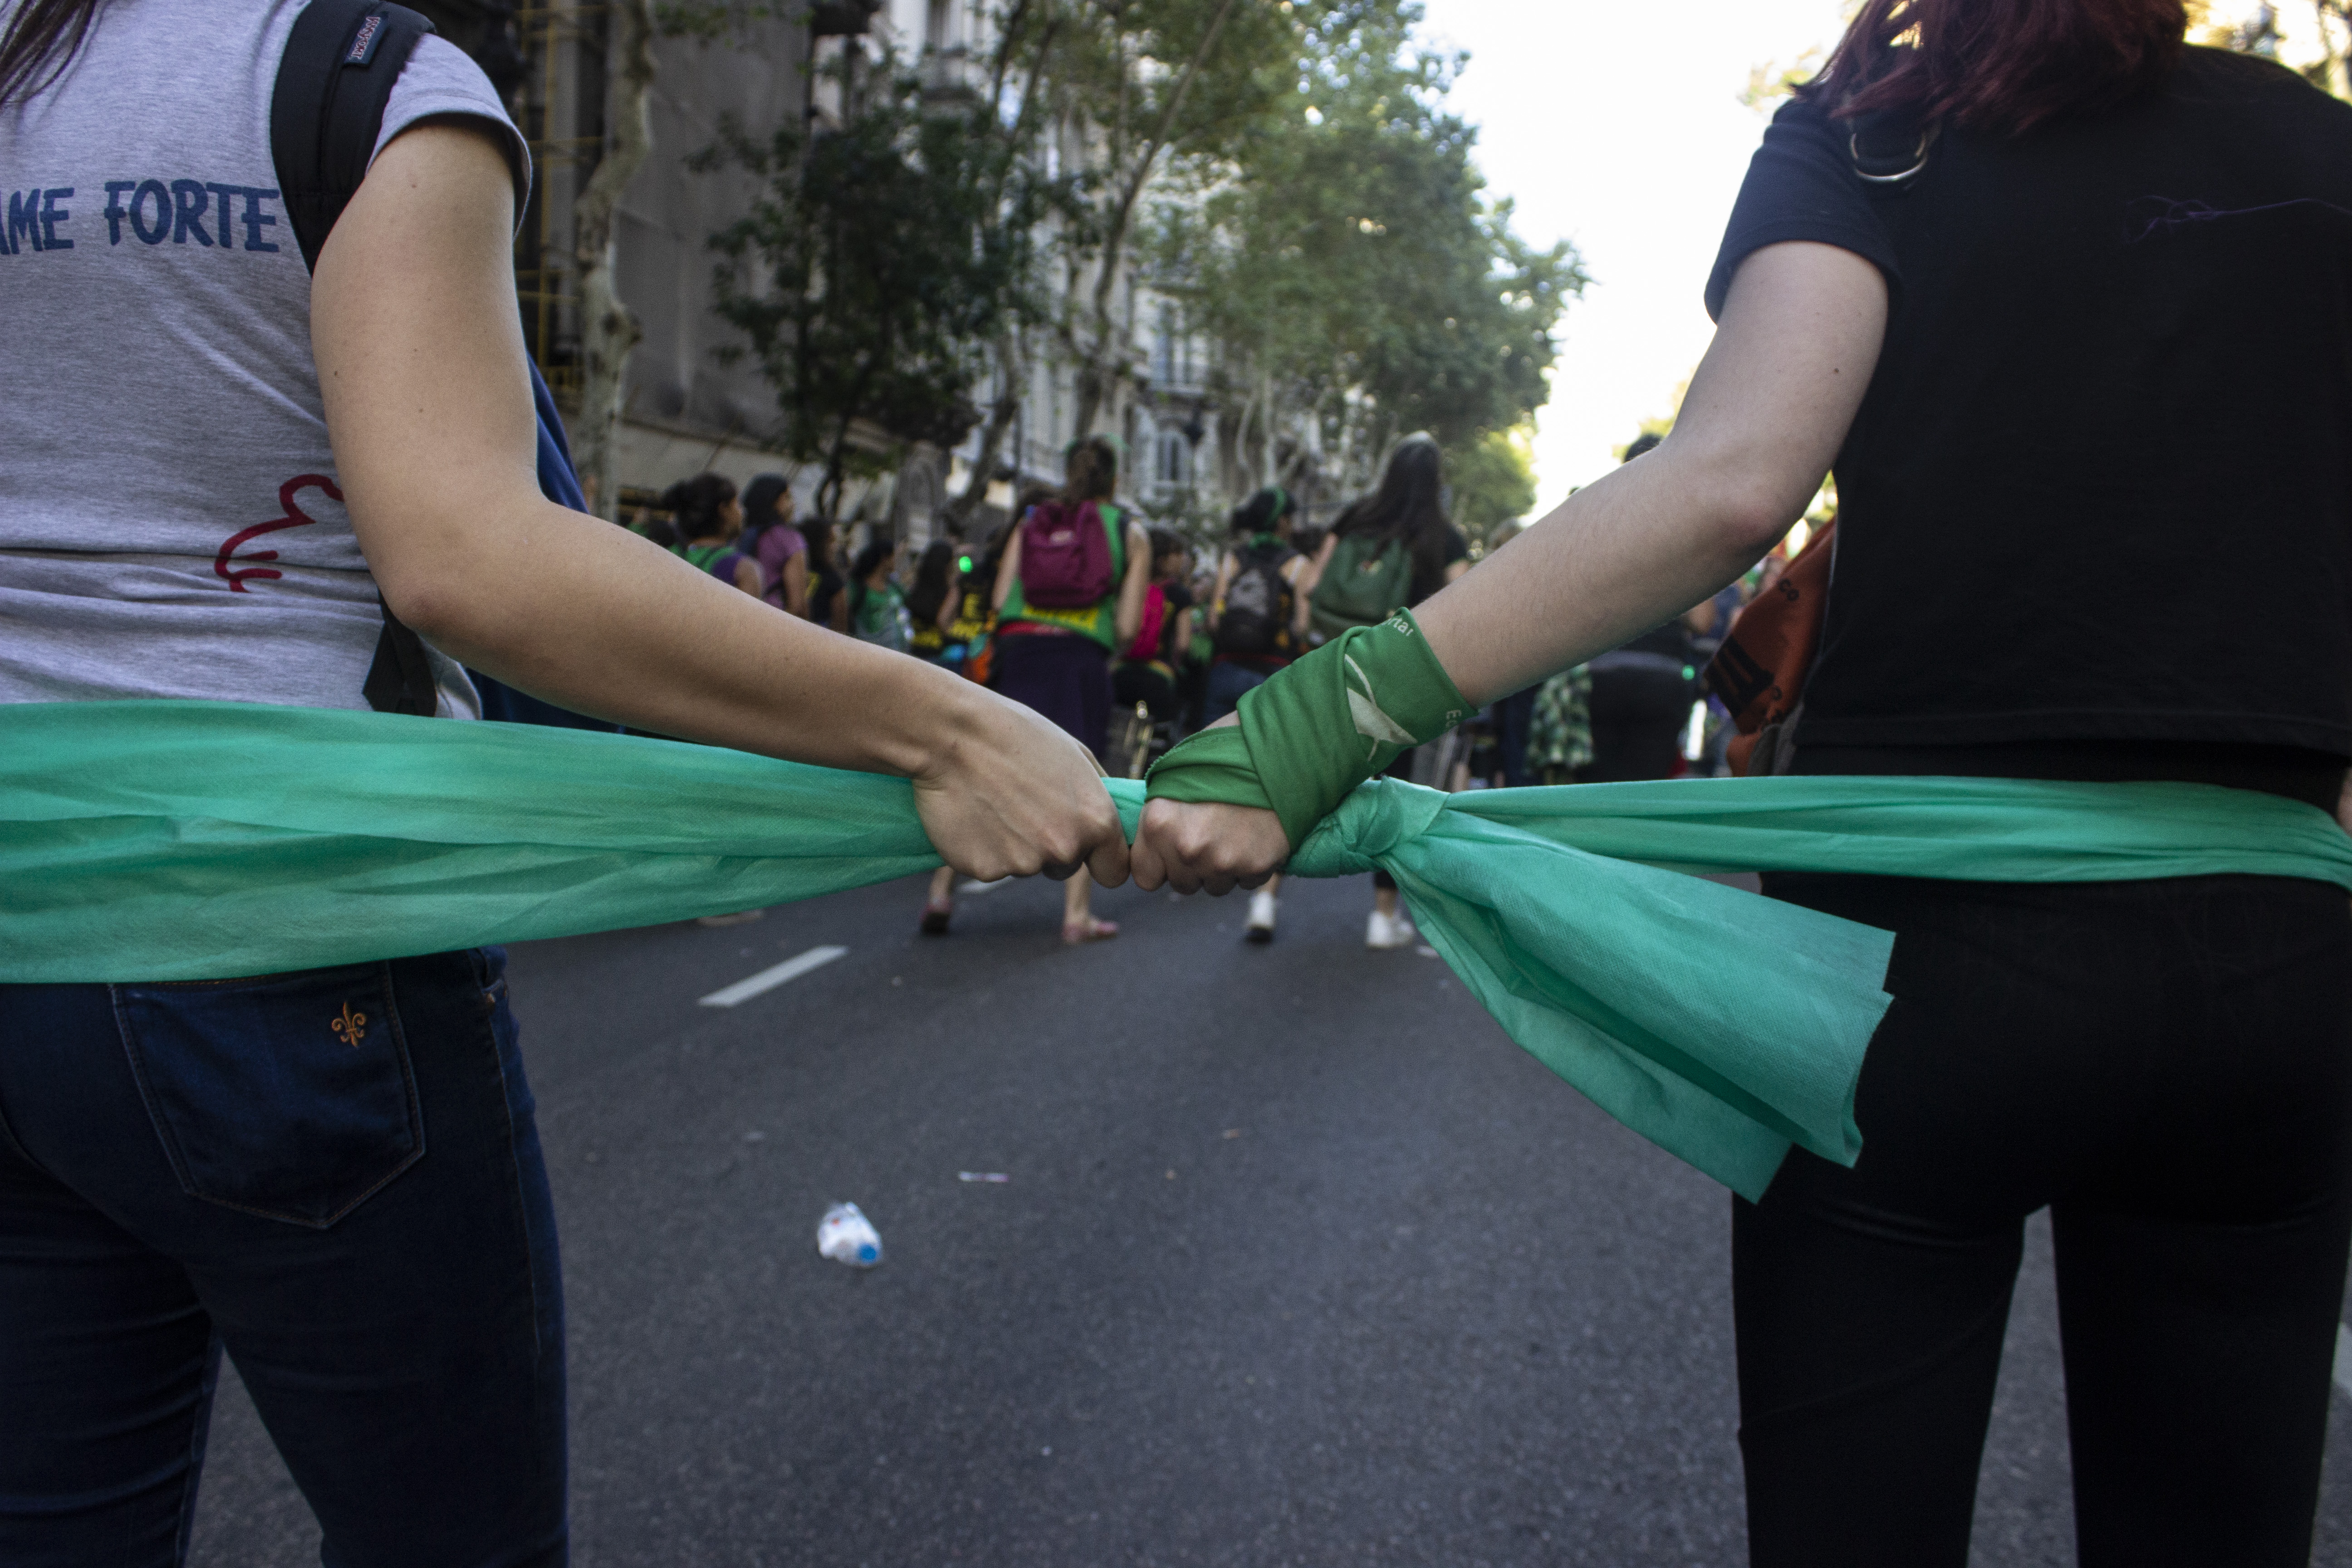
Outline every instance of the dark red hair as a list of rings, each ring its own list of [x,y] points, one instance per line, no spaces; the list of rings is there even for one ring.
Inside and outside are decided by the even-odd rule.
[[[1973,130],[2015,133],[2068,113],[2098,110],[2136,96],[2159,83],[2181,57],[2189,17],[2183,0],[1867,0],[1815,84],[1842,119],[1882,110],[1920,108],[1928,121],[1952,121]]]

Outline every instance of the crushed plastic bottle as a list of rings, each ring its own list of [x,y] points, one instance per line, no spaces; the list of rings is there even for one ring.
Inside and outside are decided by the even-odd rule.
[[[817,1228],[817,1247],[823,1257],[857,1268],[873,1268],[883,1260],[882,1245],[877,1232],[855,1204],[840,1203],[830,1206]]]

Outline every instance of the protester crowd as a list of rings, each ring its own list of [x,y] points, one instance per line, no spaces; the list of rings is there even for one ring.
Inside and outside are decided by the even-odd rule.
[[[1443,451],[1429,435],[1399,441],[1371,491],[1339,509],[1328,529],[1304,529],[1298,499],[1280,485],[1261,489],[1231,512],[1223,538],[1202,551],[1172,528],[1147,525],[1115,498],[1119,481],[1116,444],[1098,437],[1072,446],[1065,485],[1023,489],[1011,516],[977,542],[942,536],[910,552],[877,533],[841,572],[834,564],[835,525],[821,518],[788,519],[793,492],[782,474],[755,477],[739,501],[733,482],[709,471],[672,485],[632,525],[693,565],[776,607],[867,643],[955,670],[1035,710],[1085,745],[1113,775],[1139,778],[1179,739],[1235,714],[1244,694],[1338,634],[1418,605],[1469,570],[1478,552],[1449,517]],[[1705,691],[1701,674],[1751,590],[1782,567],[1777,548],[1747,578],[1618,648],[1488,705],[1441,742],[1402,753],[1389,773],[1447,790],[1653,779],[1726,773],[1727,710]],[[1365,943],[1375,950],[1416,946],[1419,937],[1386,872],[1375,872]],[[1088,879],[1068,879],[1062,936],[1073,945],[1116,937],[1118,924],[1092,915]],[[924,934],[947,935],[955,911],[953,873],[935,873],[919,921]],[[1276,936],[1280,875],[1252,892],[1244,940],[1265,945]],[[1628,463],[1657,447],[1659,437],[1643,434],[1625,449]],[[1509,524],[1483,551],[1490,555],[1522,529]]]

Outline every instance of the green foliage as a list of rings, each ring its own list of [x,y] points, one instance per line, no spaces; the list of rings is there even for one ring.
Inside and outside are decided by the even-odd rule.
[[[665,36],[695,37],[714,40],[741,36],[754,22],[766,19],[801,20],[809,9],[808,0],[658,0],[653,9],[656,28]]]
[[[1063,236],[1072,292],[1057,331],[1062,354],[1076,368],[1079,426],[1090,428],[1118,377],[1129,371],[1115,312],[1115,284],[1134,237],[1144,190],[1169,163],[1223,164],[1244,156],[1295,94],[1301,62],[1317,55],[1327,33],[1393,10],[1393,0],[1007,0],[998,16],[1001,27],[1034,39],[1034,81],[1058,130],[1055,152],[1073,163],[1087,199],[1087,212]],[[1076,286],[1089,264],[1095,278],[1081,304]]]
[[[717,313],[739,330],[778,396],[787,449],[797,458],[827,466],[818,505],[830,515],[846,476],[862,465],[850,436],[855,423],[868,421],[901,439],[954,446],[977,417],[970,395],[988,368],[987,344],[1042,310],[1036,251],[1049,216],[1069,201],[1066,182],[1050,179],[1021,155],[1017,140],[986,103],[946,112],[926,103],[921,80],[887,59],[870,78],[861,73],[859,110],[841,130],[810,132],[790,122],[761,142],[732,124],[688,163],[700,170],[732,164],[759,174],[765,189],[744,215],[709,240],[719,256]]]
[[[1488,431],[1475,441],[1448,454],[1448,473],[1452,492],[1453,520],[1473,543],[1483,546],[1496,542],[1500,529],[1526,519],[1537,500],[1532,459],[1531,429],[1522,428]]]
[[[1818,45],[1801,53],[1791,63],[1773,61],[1752,68],[1747,87],[1740,96],[1740,101],[1748,108],[1768,116],[1818,75],[1826,59],[1827,49]]]
[[[1486,434],[1517,427],[1546,400],[1556,321],[1587,279],[1570,247],[1537,250],[1511,233],[1509,203],[1489,203],[1472,159],[1476,132],[1442,107],[1458,64],[1411,47],[1419,5],[1391,1],[1317,17],[1304,65],[1284,95],[1282,111],[1223,159],[1191,159],[1158,215],[1154,256],[1160,285],[1186,302],[1192,323],[1217,342],[1229,406],[1255,406],[1260,447],[1282,409],[1313,411],[1341,465],[1366,469],[1392,436],[1426,428],[1455,453],[1468,452]]]

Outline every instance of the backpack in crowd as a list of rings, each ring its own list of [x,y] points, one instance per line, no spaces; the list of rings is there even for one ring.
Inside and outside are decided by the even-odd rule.
[[[1118,526],[1118,509],[1089,500],[1074,506],[1053,500],[1035,505],[1023,525],[1019,577],[1024,603],[1035,607],[1059,609],[1087,608],[1098,603],[1113,590],[1115,577],[1110,531]]]
[[[424,15],[383,0],[313,0],[295,20],[275,79],[270,113],[271,152],[288,216],[306,266],[314,271],[322,246],[367,172],[393,89],[421,37],[437,30]],[[432,717],[438,710],[438,694],[421,639],[383,607],[384,626],[362,691],[375,710]],[[587,510],[551,394],[534,363],[530,367],[537,429],[537,472],[542,494],[561,506]],[[594,721],[578,720],[579,726],[612,728]],[[571,725],[575,715],[551,721]]]
[[[1312,627],[1325,642],[1356,627],[1375,625],[1409,603],[1413,565],[1410,550],[1402,535],[1341,534],[1310,599]]]
[[[1278,542],[1255,543],[1235,553],[1235,567],[1222,600],[1213,638],[1218,655],[1279,656],[1295,652],[1291,633],[1297,593],[1281,570],[1295,553]]]

